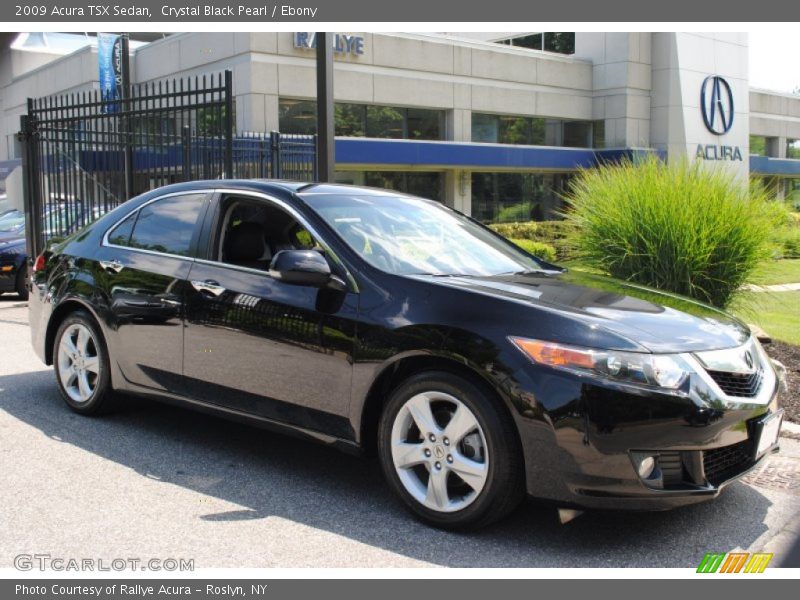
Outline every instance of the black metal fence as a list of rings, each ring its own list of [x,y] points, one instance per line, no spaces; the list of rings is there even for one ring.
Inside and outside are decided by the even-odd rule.
[[[27,237],[30,256],[38,254],[49,239],[67,235],[138,194],[166,184],[201,179],[252,178],[282,178],[309,181],[316,179],[315,137],[265,133],[234,134],[235,108],[232,92],[232,73],[228,71],[218,74],[133,85],[118,99],[104,99],[95,91],[28,100],[28,114],[22,117],[19,138],[22,143]]]

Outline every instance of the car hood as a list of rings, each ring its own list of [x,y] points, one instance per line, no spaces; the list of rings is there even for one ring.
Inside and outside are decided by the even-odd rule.
[[[539,272],[505,276],[478,277],[472,276],[432,277],[437,283],[557,312],[623,337],[651,352],[686,352],[734,347],[746,342],[750,334],[746,325],[722,311],[684,297],[613,279],[578,271],[567,270]]]
[[[24,245],[25,241],[25,237],[19,237],[18,235],[8,236],[4,236],[0,233],[0,253],[15,246]]]

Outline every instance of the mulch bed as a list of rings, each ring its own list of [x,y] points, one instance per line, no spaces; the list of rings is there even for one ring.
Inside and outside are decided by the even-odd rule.
[[[800,346],[796,346],[773,340],[771,344],[765,344],[764,348],[771,358],[779,361],[785,365],[787,369],[787,380],[790,392],[781,394],[780,398],[780,402],[785,410],[785,418],[796,423],[800,423]]]

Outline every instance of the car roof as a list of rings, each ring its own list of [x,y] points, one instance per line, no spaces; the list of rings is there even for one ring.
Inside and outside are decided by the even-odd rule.
[[[310,194],[329,194],[356,193],[361,196],[406,195],[396,191],[344,184],[326,183],[316,183],[296,181],[261,179],[216,179],[212,180],[200,180],[174,184],[161,188],[157,191],[163,191],[167,189],[171,191],[178,191],[198,189],[219,188],[250,190],[269,192],[279,191],[305,195]]]

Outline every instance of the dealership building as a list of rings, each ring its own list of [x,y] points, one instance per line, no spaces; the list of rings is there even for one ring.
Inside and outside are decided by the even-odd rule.
[[[425,34],[341,32],[335,36],[336,181],[391,188],[431,197],[488,222],[553,218],[562,203],[561,196],[577,171],[626,156],[636,159],[653,154],[667,160],[701,160],[710,168],[731,170],[738,178],[762,178],[777,197],[800,204],[800,96],[750,88],[748,77],[748,35],[736,33],[538,33],[534,32]],[[315,35],[301,32],[239,33],[131,34],[131,80],[138,83],[232,70],[236,129],[240,132],[314,133],[316,120]],[[15,137],[28,98],[78,92],[98,88],[97,46],[91,35],[30,33],[4,36],[0,52],[1,172],[11,171],[21,151]]]

